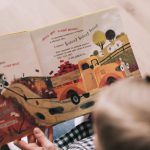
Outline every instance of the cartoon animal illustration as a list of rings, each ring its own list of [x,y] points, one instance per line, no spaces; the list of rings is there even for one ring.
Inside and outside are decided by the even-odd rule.
[[[8,86],[9,84],[7,81],[7,80],[6,76],[2,73],[0,73],[0,95],[5,86]]]
[[[112,44],[111,44],[107,47],[107,51],[110,53],[114,52],[116,50],[114,45]]]
[[[129,68],[129,63],[125,63],[122,59],[123,58],[119,58],[119,59],[121,63],[120,67],[122,71],[124,71],[126,75],[126,76],[130,76],[130,71],[129,70],[130,66]]]
[[[113,51],[117,50],[123,46],[123,42],[120,40],[116,40],[115,43],[112,43],[107,46],[107,51],[110,53],[115,52]]]
[[[116,40],[114,45],[115,49],[116,50],[122,47],[123,46],[123,42],[120,40]]]

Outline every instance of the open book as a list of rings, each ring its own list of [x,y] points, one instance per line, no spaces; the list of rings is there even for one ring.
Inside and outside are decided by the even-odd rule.
[[[32,31],[28,32],[23,32],[2,36],[0,38],[0,121],[0,146],[15,139],[21,137],[30,133],[34,126],[50,126],[69,119],[86,114],[91,112],[96,99],[97,93],[101,91],[104,86],[112,83],[119,79],[131,76],[139,76],[140,74],[138,68],[130,43],[126,34],[123,30],[119,14],[116,8],[100,11],[57,24]]]

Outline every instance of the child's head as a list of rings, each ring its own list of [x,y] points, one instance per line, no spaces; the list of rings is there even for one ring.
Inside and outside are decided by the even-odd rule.
[[[100,95],[100,99],[95,107],[95,111],[94,116],[95,120],[96,142],[97,150],[150,150],[150,84],[146,80],[140,79],[124,79],[126,80],[119,81],[106,88]]]

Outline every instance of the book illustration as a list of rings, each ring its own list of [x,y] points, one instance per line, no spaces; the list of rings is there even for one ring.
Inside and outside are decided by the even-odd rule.
[[[127,63],[124,62],[123,59],[124,53],[131,50],[130,44],[128,42],[126,35],[123,35],[122,39],[125,39],[122,41],[120,40],[122,44],[117,47],[117,49],[110,53],[108,48],[110,44],[117,43],[113,36],[113,40],[105,47],[103,47],[103,51],[104,55],[100,55],[94,52],[95,53],[87,58],[83,59],[78,62],[78,64],[74,64],[68,61],[60,60],[60,64],[58,67],[57,72],[50,70],[49,76],[43,77],[45,76],[37,77],[23,77],[19,79],[15,79],[8,88],[4,84],[7,80],[2,80],[5,90],[2,94],[6,97],[15,97],[17,102],[22,105],[29,114],[34,118],[35,124],[46,125],[55,124],[56,120],[51,118],[52,115],[59,115],[73,112],[77,110],[77,108],[82,110],[83,109],[85,110],[94,105],[95,102],[92,99],[97,90],[101,89],[103,86],[108,85],[114,82],[119,79],[132,75],[132,72],[130,72],[130,67],[132,64],[126,59],[124,59]],[[125,46],[128,44],[127,49]]]
[[[26,111],[22,105],[18,103],[16,99],[11,97],[7,98],[1,95],[0,96],[0,119],[1,117],[0,122],[0,142],[2,145],[6,143],[7,141],[8,140],[6,135],[8,135],[10,136],[10,140],[13,140],[14,138],[14,136],[19,135],[23,133],[26,134],[30,131],[32,130],[35,125],[34,120],[33,122],[33,117]]]
[[[55,115],[68,112],[68,110],[66,111],[65,107],[67,103],[73,103],[71,108],[76,107],[75,105],[79,105],[83,98],[90,99],[92,92],[112,83],[119,79],[134,75],[138,70],[136,62],[133,56],[131,47],[127,37],[125,33],[121,33],[120,35],[116,36],[115,31],[109,29],[105,34],[101,31],[96,31],[93,35],[93,43],[100,47],[100,50],[96,50],[87,58],[80,60],[78,64],[74,64],[68,61],[60,60],[60,65],[58,66],[57,73],[50,69],[49,76],[43,77],[23,77],[19,79],[16,79],[11,83],[10,88],[6,88],[4,94],[9,92],[8,96],[13,94],[14,97],[18,96],[17,102],[21,104],[35,119],[35,122],[39,124],[52,124],[56,122],[51,119],[47,117],[48,115]],[[43,106],[43,103],[48,103],[48,113],[46,117],[44,113],[39,112],[39,108]],[[2,87],[7,85],[7,82],[3,74],[2,79]],[[83,103],[78,108],[85,108]],[[131,57],[126,57],[126,53],[129,53]],[[52,102],[55,105],[52,108]],[[134,69],[132,66],[136,66]],[[34,105],[29,107],[28,105]],[[34,107],[34,112],[32,108],[32,107]],[[92,105],[94,104],[90,101]]]
[[[1,74],[0,75],[0,95],[2,91],[4,87],[4,86],[8,86],[9,84],[7,81],[6,77],[3,73]]]
[[[95,50],[92,55],[93,56],[97,56],[100,64],[102,65],[116,61],[119,59],[121,62],[121,68],[119,69],[125,70],[126,76],[138,75],[139,73],[138,66],[133,53],[130,43],[126,34],[124,33],[123,32],[118,35],[115,34],[115,31],[111,30],[109,30],[104,33],[101,31],[96,31],[93,36],[93,41],[96,45],[100,47],[100,50]],[[108,40],[109,42],[104,48],[104,44],[107,43]]]
[[[106,63],[101,65],[99,62],[99,56],[89,56],[91,57],[82,60],[77,63],[79,64],[73,64],[67,61],[65,61],[60,65],[57,73],[52,73],[52,70],[50,76],[44,77],[23,77],[14,81],[8,86],[6,78],[2,78],[1,84],[4,89],[2,92],[3,100],[0,104],[0,106],[4,104],[4,99],[8,104],[8,98],[12,103],[11,105],[13,109],[6,113],[9,114],[9,117],[4,115],[4,117],[8,118],[9,122],[1,117],[0,124],[3,130],[5,127],[6,133],[2,131],[1,143],[5,143],[5,133],[13,135],[16,137],[20,135],[27,134],[26,131],[30,132],[32,128],[37,125],[47,126],[55,124],[59,121],[60,122],[68,119],[82,114],[88,113],[90,109],[94,104],[96,100],[96,95],[99,90],[102,86],[108,85],[119,79],[126,77],[126,71],[125,66],[129,72],[129,67],[124,63],[120,57],[117,62]],[[17,109],[15,109],[16,106],[21,106]],[[0,113],[5,112],[2,109]],[[10,122],[13,117],[14,121]],[[0,99],[2,100],[2,96]]]

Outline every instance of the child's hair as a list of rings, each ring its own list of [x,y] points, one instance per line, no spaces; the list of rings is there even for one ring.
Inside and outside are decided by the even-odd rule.
[[[141,79],[124,79],[126,80],[118,81],[108,87],[104,91],[100,93],[100,99],[97,103],[94,116],[95,120],[96,135],[97,139],[96,145],[101,145],[104,150],[150,150],[150,84],[147,80]]]

